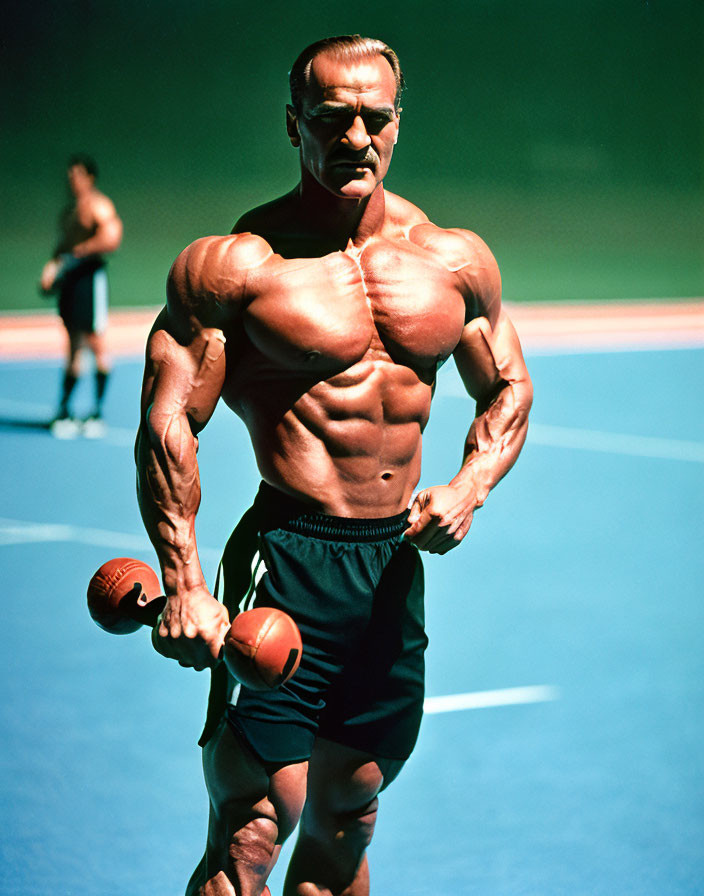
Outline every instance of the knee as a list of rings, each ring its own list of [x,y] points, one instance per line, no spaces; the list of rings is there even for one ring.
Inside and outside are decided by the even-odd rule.
[[[376,762],[371,761],[361,765],[350,774],[342,774],[329,777],[324,788],[318,788],[317,797],[322,799],[333,813],[346,813],[354,811],[361,816],[365,815],[367,809],[375,814],[377,803],[377,796],[384,784],[384,777]]]
[[[232,836],[229,846],[229,853],[231,864],[239,875],[245,870],[246,875],[265,878],[271,865],[278,834],[278,826],[273,820],[263,817],[257,817],[237,829]]]
[[[307,806],[302,818],[301,825],[307,836],[318,842],[334,844],[339,847],[354,844],[355,849],[368,847],[372,839],[378,812],[378,799],[374,798],[369,803],[355,807],[332,809],[328,807]]]
[[[356,848],[366,848],[372,840],[378,809],[378,794],[383,785],[383,776],[374,762],[361,767],[350,777],[329,780],[325,788],[317,788],[310,794],[303,813],[302,826],[308,836],[318,841],[333,842],[340,846],[354,842]]]

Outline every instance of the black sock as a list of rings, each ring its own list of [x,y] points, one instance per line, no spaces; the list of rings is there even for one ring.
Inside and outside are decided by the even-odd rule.
[[[69,400],[78,380],[79,379],[68,370],[64,374],[62,384],[62,393],[59,406],[58,417],[60,418],[69,416],[68,410]]]
[[[100,416],[109,377],[109,371],[96,370],[95,375],[96,407],[96,412],[95,416]]]

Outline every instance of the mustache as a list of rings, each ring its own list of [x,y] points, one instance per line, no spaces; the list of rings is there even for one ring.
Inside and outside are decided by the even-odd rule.
[[[330,159],[330,163],[347,163],[361,165],[377,166],[378,158],[376,154],[370,147],[366,147],[364,151],[356,153],[344,152],[335,153]]]

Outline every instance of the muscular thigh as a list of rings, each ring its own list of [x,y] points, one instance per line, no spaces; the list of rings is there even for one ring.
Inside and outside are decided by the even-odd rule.
[[[308,776],[308,796],[306,804],[306,814],[322,817],[356,812],[375,805],[376,797],[399,775],[405,760],[383,758],[318,737],[309,763]]]
[[[204,774],[213,812],[227,828],[234,830],[256,816],[268,818],[275,822],[279,830],[279,842],[283,841],[296,826],[305,799],[307,762],[266,768],[224,720],[203,749]]]

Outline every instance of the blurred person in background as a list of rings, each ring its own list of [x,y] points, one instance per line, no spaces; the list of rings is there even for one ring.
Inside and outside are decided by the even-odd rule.
[[[50,426],[52,433],[59,438],[72,438],[81,433],[88,437],[100,437],[104,431],[102,408],[110,372],[110,366],[105,340],[109,295],[105,256],[117,250],[122,241],[123,225],[112,201],[95,187],[98,171],[95,161],[86,154],[75,154],[68,160],[67,177],[71,200],[61,213],[59,221],[59,238],[51,259],[44,266],[40,280],[40,290],[44,295],[58,294],[58,309],[67,334],[67,353],[58,410]],[[73,418],[70,411],[70,401],[80,375],[80,354],[85,346],[92,352],[95,362],[95,401],[91,412],[82,422]]]

